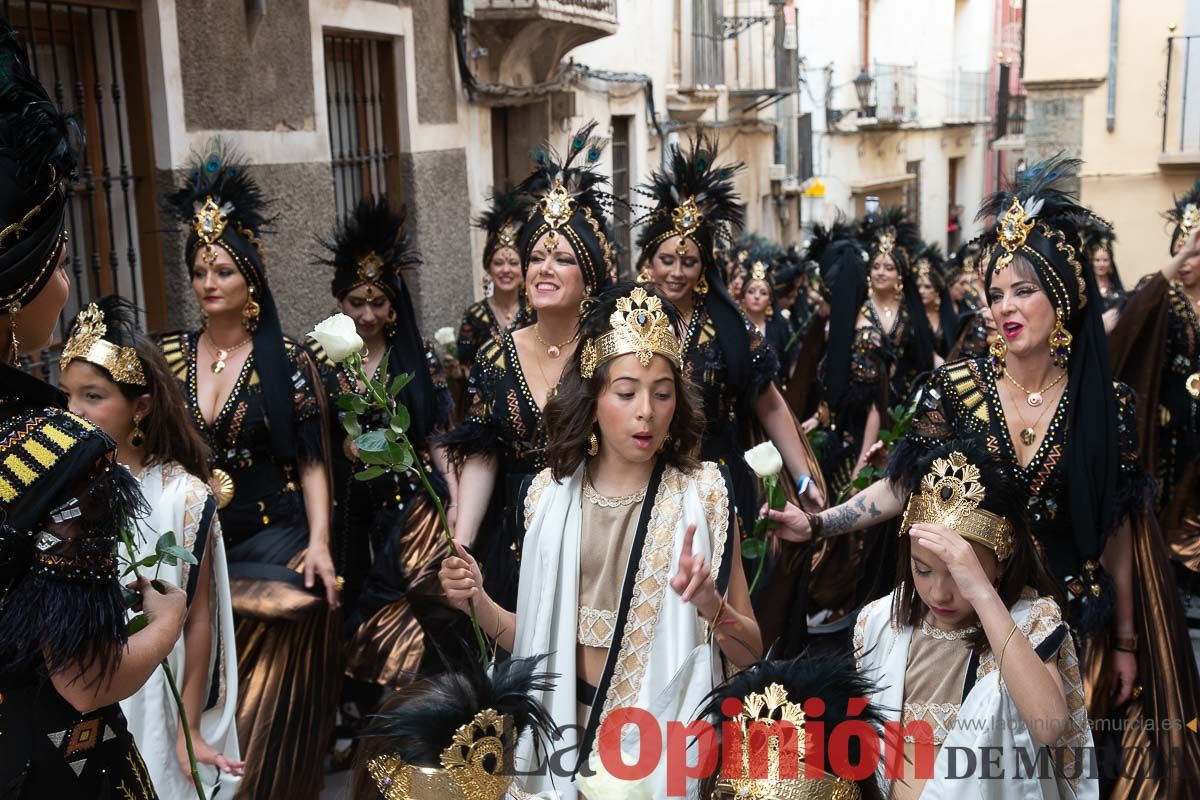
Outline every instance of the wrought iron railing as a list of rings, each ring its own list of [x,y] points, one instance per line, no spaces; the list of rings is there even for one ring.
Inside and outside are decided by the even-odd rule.
[[[101,0],[83,5],[48,1],[2,0],[0,11],[23,36],[37,75],[60,109],[77,117],[85,136],[77,178],[71,187],[67,218],[70,235],[66,267],[72,286],[54,346],[33,360],[32,366],[48,377],[56,360],[54,352],[60,345],[76,312],[98,296],[116,292],[139,304],[151,329],[165,323],[165,306],[159,233],[162,228],[153,174],[154,166],[144,64],[141,60],[139,13],[128,3],[114,0],[111,8]]]
[[[875,63],[871,75],[873,82],[871,89],[872,102],[870,104],[874,111],[873,117],[877,122],[897,124],[916,120],[918,116],[917,97],[917,80],[914,67],[906,65],[894,65]]]
[[[391,41],[328,33],[325,37],[326,97],[330,131],[331,162],[337,211],[340,219],[364,197],[389,197],[396,201],[400,186],[398,159],[398,131],[395,112],[397,100],[393,76],[392,47]]]
[[[1163,119],[1161,149],[1164,154],[1177,154],[1200,151],[1200,35],[1168,36],[1166,52],[1166,70],[1164,79],[1160,112]]]
[[[685,72],[683,80],[684,86],[716,86],[724,83],[724,19],[721,12],[722,0],[692,0],[692,27],[690,72]]]
[[[1007,135],[1016,136],[1024,135],[1024,127],[1026,119],[1026,95],[1011,95],[1008,100],[1008,114],[1006,132]]]

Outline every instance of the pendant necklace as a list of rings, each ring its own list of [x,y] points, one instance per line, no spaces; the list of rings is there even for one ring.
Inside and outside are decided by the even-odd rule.
[[[241,349],[252,341],[252,337],[248,337],[231,348],[223,349],[217,346],[210,333],[206,331],[205,334],[211,349],[216,352],[216,357],[210,366],[210,369],[213,374],[220,374],[225,368],[228,357],[234,352]]]
[[[552,359],[557,359],[561,354],[562,348],[574,342],[578,336],[578,331],[567,340],[557,345],[546,342],[540,335],[540,326],[535,324],[534,329],[534,335],[537,340],[546,350],[547,356]]]
[[[1009,371],[1005,368],[1004,375],[1009,381],[1026,395],[1026,401],[1029,406],[1035,408],[1042,405],[1044,398],[1044,393],[1058,384],[1066,375],[1066,371],[1061,372],[1055,379],[1045,386],[1036,391],[1030,391],[1014,379]]]
[[[1021,412],[1019,404],[1015,404],[1014,407],[1021,423],[1024,427],[1019,431],[1019,437],[1022,444],[1027,447],[1033,446],[1036,442],[1037,436],[1035,428],[1043,417],[1050,406],[1048,404],[1039,414],[1032,425],[1028,424]],[[1042,401],[1040,397],[1037,404],[1030,402],[1030,406],[1040,405]],[[1051,388],[1054,384],[1052,384],[1045,389]],[[1016,385],[1020,388],[1020,384]]]

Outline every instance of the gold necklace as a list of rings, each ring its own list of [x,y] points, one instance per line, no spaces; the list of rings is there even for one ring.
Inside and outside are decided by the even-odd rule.
[[[1036,391],[1031,391],[1018,382],[1012,376],[1010,371],[1006,368],[1004,371],[1004,375],[1009,381],[1026,395],[1026,401],[1028,405],[1035,408],[1039,406],[1043,403],[1043,393],[1057,385],[1066,375],[1066,371],[1061,372],[1055,379],[1041,389]]]
[[[1019,437],[1023,445],[1027,447],[1033,446],[1037,440],[1036,428],[1050,406],[1048,404],[1039,414],[1033,425],[1029,425],[1021,412],[1019,404],[1013,404],[1023,428],[1019,432]],[[1015,384],[1020,388],[1020,384]],[[1045,387],[1048,389],[1052,387]]]
[[[578,331],[567,340],[557,345],[546,342],[540,335],[540,324],[535,324],[534,329],[534,335],[538,342],[544,347],[549,358],[556,359],[561,355],[562,348],[575,342],[578,336]]]
[[[210,369],[213,374],[219,374],[225,369],[226,361],[231,353],[241,349],[252,341],[252,337],[248,336],[242,341],[230,348],[224,349],[218,347],[209,332],[205,330],[205,335],[211,349],[216,351],[216,357],[214,361],[210,366]]]

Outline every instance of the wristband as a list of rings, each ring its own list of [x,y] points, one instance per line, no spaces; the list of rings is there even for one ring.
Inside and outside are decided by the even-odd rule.
[[[815,513],[804,511],[805,516],[810,526],[810,530],[812,535],[812,539],[815,540],[822,538],[822,533],[824,521],[819,513]]]
[[[813,482],[811,475],[802,475],[796,479],[795,486],[797,494],[802,496],[812,484]]]

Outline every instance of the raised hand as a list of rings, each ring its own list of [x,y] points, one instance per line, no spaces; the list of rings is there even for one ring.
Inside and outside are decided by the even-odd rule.
[[[696,524],[690,524],[687,529],[680,556],[677,571],[670,581],[671,588],[686,603],[692,604],[705,619],[711,620],[720,611],[721,599],[712,576],[710,563],[701,555],[692,553]]]
[[[936,523],[920,523],[912,526],[909,534],[912,539],[941,559],[946,566],[964,599],[976,607],[980,601],[996,592],[984,570],[974,549],[968,541],[949,528]]]

